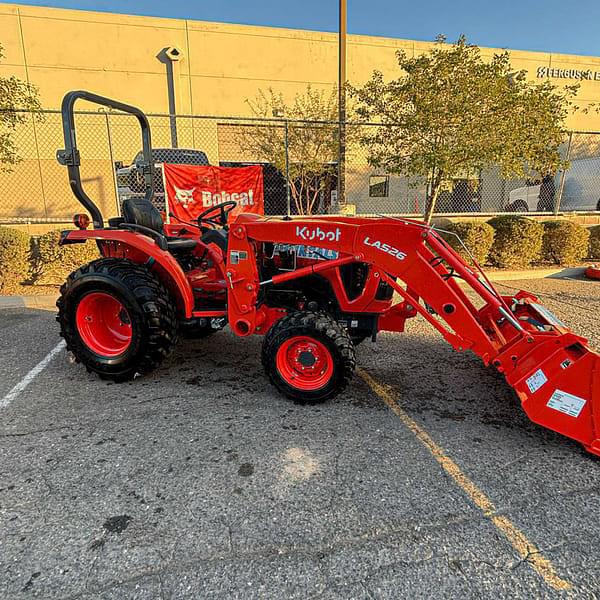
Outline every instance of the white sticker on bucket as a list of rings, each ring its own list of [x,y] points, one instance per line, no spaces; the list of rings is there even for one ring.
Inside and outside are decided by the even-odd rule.
[[[531,393],[535,392],[539,389],[547,382],[547,378],[542,370],[539,369],[525,381]]]
[[[573,417],[578,417],[586,402],[586,400],[558,389],[556,389],[548,401],[547,406],[551,408]]]

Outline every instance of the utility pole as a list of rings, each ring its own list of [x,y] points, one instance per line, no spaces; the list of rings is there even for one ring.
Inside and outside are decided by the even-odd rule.
[[[346,45],[347,23],[347,0],[339,0],[339,17],[338,52],[339,56],[338,67],[338,105],[339,111],[338,118],[339,136],[338,159],[337,196],[338,207],[345,204],[345,155],[346,151],[345,144],[346,99]]]

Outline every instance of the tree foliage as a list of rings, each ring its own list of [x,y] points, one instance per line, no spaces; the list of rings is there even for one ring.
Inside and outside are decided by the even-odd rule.
[[[287,157],[286,152],[286,125],[284,121],[261,123],[243,128],[239,141],[242,151],[257,160],[272,163],[285,177],[287,168],[289,175],[290,194],[294,210],[299,214],[312,214],[318,206],[322,195],[324,204],[323,209],[327,210],[329,203],[328,192],[334,184],[338,149],[338,127],[333,123],[338,117],[337,90],[327,91],[313,88],[309,85],[304,93],[296,95],[291,103],[286,102],[284,95],[270,88],[266,91],[260,90],[256,99],[247,101],[254,115],[262,119],[282,117],[287,121]]]
[[[0,77],[0,171],[11,171],[13,166],[21,160],[14,140],[14,133],[17,127],[32,118],[31,111],[38,111],[41,107],[37,87],[21,80],[14,75],[9,77]],[[0,44],[0,59],[4,58],[3,48]]]
[[[523,177],[535,173],[543,175],[554,173],[563,166],[558,149],[564,138],[564,122],[573,104],[571,100],[577,92],[576,85],[558,89],[548,81],[529,82],[525,71],[513,71],[508,51],[495,54],[490,60],[484,60],[479,47],[469,44],[463,35],[453,44],[448,44],[441,35],[430,52],[412,58],[401,50],[397,52],[398,64],[402,72],[399,78],[386,82],[380,72],[375,71],[370,80],[360,87],[350,87],[350,92],[356,103],[356,112],[362,120],[382,123],[385,127],[366,127],[362,142],[368,150],[370,164],[387,172],[425,180],[428,189],[427,220],[431,218],[439,191],[445,180],[468,177],[489,166],[498,165],[504,177]]]

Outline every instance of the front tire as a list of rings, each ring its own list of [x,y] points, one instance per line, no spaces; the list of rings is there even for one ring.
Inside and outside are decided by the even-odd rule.
[[[165,287],[145,266],[126,259],[103,258],[85,265],[72,273],[62,287],[57,304],[61,335],[77,361],[83,363],[88,371],[97,373],[101,378],[122,381],[130,380],[137,374],[146,374],[157,368],[170,353],[176,343],[178,324],[174,303]]]
[[[262,352],[262,361],[265,371],[271,382],[282,394],[298,402],[307,403],[316,403],[323,402],[337,395],[346,387],[352,376],[356,364],[354,346],[346,330],[340,327],[336,321],[327,314],[307,311],[300,311],[289,314],[275,323],[265,336]]]

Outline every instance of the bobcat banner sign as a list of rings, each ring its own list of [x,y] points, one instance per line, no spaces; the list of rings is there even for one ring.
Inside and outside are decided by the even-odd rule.
[[[242,212],[264,214],[263,175],[261,166],[228,167],[166,164],[162,166],[168,210],[183,221],[195,221],[198,215],[208,208],[229,200],[235,201],[239,205],[231,212],[232,216]]]

